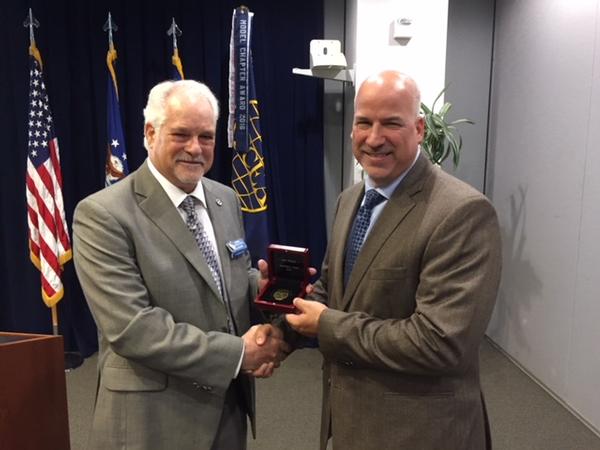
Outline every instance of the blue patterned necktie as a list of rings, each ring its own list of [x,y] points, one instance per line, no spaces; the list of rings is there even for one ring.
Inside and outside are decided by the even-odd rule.
[[[348,240],[346,247],[346,253],[344,265],[344,286],[346,286],[355,262],[363,243],[365,236],[370,224],[372,211],[377,205],[386,200],[386,198],[374,189],[371,189],[366,192],[364,204],[359,209],[354,221]]]
[[[194,198],[188,195],[180,205],[186,216],[186,223],[193,235],[201,252],[204,257],[209,268],[212,276],[219,290],[222,300],[223,298],[221,275],[215,251],[213,246],[196,212]]]

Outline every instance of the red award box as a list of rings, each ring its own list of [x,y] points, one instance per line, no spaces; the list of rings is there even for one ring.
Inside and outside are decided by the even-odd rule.
[[[309,250],[305,248],[271,244],[268,248],[269,278],[268,282],[255,299],[255,304],[261,309],[274,311],[282,313],[294,313],[293,299],[297,297],[304,297],[306,293],[306,287],[309,281]]]

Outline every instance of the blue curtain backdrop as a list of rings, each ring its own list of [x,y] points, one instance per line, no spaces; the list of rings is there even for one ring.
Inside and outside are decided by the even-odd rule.
[[[135,170],[144,160],[142,111],[149,89],[155,84],[170,77],[172,48],[166,32],[174,16],[183,33],[178,42],[186,77],[205,81],[220,99],[221,106],[215,163],[208,177],[230,184],[231,156],[226,137],[228,53],[232,10],[239,2],[204,0],[155,2],[133,1],[102,1],[88,2],[60,0],[42,1],[3,0],[0,4],[0,39],[3,49],[3,62],[0,67],[0,118],[2,141],[0,172],[0,262],[0,331],[51,333],[50,311],[41,300],[39,274],[28,257],[25,187],[27,137],[28,59],[29,33],[22,25],[30,6],[41,25],[35,32],[37,45],[42,55],[46,82],[60,148],[66,216],[70,233],[74,208],[79,200],[103,187],[106,144],[106,70],[107,34],[101,30],[109,10],[119,28],[113,37],[118,51],[117,72],[130,171]],[[253,0],[242,2],[255,13],[252,42],[256,85],[260,108],[269,195],[269,222],[273,242],[310,247],[313,265],[320,267],[326,243],[323,196],[322,83],[315,79],[291,75],[292,67],[308,67],[310,39],[323,39],[323,0],[288,1]],[[96,330],[75,275],[73,263],[68,262],[64,273],[65,296],[58,306],[60,326],[67,350],[79,350],[85,357],[97,350]]]

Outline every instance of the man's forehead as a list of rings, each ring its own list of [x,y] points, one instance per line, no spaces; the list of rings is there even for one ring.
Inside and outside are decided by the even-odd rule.
[[[194,119],[200,117],[210,117],[211,121],[214,121],[214,114],[211,106],[208,100],[202,97],[197,98],[180,98],[168,99],[165,108],[165,113],[167,121],[174,118],[183,119],[189,118],[190,119]]]
[[[202,107],[212,111],[212,106],[209,100],[205,96],[193,91],[181,89],[175,90],[168,95],[165,100],[165,105],[166,109],[179,109],[191,106]]]
[[[357,110],[354,115],[354,121],[361,120],[367,120],[390,121],[401,121],[405,118],[397,111],[393,111],[387,112],[380,110],[375,110],[365,111]]]

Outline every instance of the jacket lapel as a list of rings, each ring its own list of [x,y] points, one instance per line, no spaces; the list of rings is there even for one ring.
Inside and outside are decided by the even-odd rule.
[[[142,166],[135,172],[134,189],[139,206],[149,218],[171,241],[178,250],[190,263],[212,289],[216,297],[220,297],[218,289],[213,279],[208,266],[199,250],[194,238],[171,201],[149,169],[145,161]]]
[[[411,170],[395,190],[366,239],[358,255],[339,307],[342,311],[347,309],[355,292],[362,281],[377,255],[384,246],[391,235],[401,224],[405,218],[415,206],[416,202],[413,196],[421,190],[431,168],[430,164],[422,153]],[[350,223],[345,230],[344,247],[342,251],[345,251],[345,242],[347,241],[355,214],[353,212]],[[344,259],[342,254],[341,262],[342,280],[343,278],[343,263]],[[358,197],[357,205],[361,202],[363,189]]]

